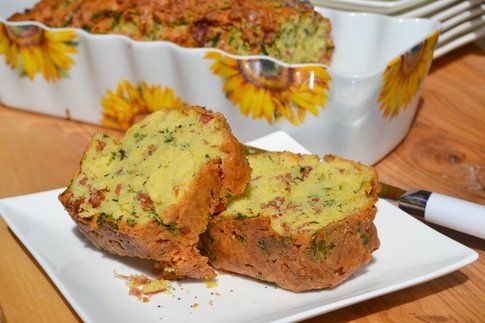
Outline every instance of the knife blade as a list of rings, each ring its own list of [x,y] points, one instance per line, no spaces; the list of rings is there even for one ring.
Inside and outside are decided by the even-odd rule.
[[[474,236],[485,239],[485,206],[445,195],[424,190],[415,189],[406,191],[398,187],[383,183],[380,183],[382,187],[379,197],[396,201],[399,208],[413,215],[418,216],[429,222],[433,223]]]

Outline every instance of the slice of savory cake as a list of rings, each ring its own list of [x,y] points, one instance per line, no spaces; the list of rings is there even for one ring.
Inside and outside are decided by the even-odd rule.
[[[207,258],[200,255],[196,247],[201,233],[205,231],[210,216],[220,203],[224,203],[233,195],[242,193],[249,181],[250,170],[241,145],[233,136],[223,115],[197,107],[184,106],[180,108],[165,109],[155,112],[131,127],[122,140],[101,134],[94,135],[81,163],[80,170],[66,190],[60,195],[60,199],[80,229],[94,245],[115,254],[159,260],[171,278],[191,277],[202,278],[214,277],[215,273],[207,263]]]
[[[282,153],[261,152],[247,157],[253,172],[245,193],[230,201],[224,211],[212,217],[203,240],[207,255],[216,268],[246,275],[273,283],[293,291],[301,291],[335,286],[347,278],[364,264],[370,261],[371,253],[380,246],[373,220],[376,212],[375,204],[379,188],[375,169],[354,162],[327,155],[324,163],[315,155],[298,155],[286,152]]]

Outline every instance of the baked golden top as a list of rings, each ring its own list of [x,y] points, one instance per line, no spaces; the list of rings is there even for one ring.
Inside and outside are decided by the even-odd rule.
[[[110,33],[123,34],[138,40],[167,40],[185,47],[210,47],[223,49],[231,53],[244,55],[251,54],[269,55],[289,63],[328,63],[334,46],[330,36],[330,21],[314,11],[309,2],[296,0],[102,0],[42,0],[31,9],[14,15],[9,19],[14,21],[31,20],[38,21],[52,27],[78,27],[93,33],[104,34]]]
[[[199,108],[176,108],[174,109],[163,109],[152,114],[130,128],[121,141],[103,134],[95,134],[82,162],[80,172],[73,180],[68,190],[73,194],[72,199],[79,202],[77,216],[83,218],[97,217],[98,225],[108,222],[117,226],[122,225],[133,227],[155,221],[163,228],[173,231],[177,229],[171,219],[165,217],[166,212],[171,206],[180,202],[188,190],[192,189],[192,184],[204,165],[211,161],[218,163],[227,156],[221,147],[225,134],[221,129],[228,127],[221,114],[211,114]]]
[[[374,169],[360,164],[330,155],[326,156],[324,162],[320,161],[319,157],[314,155],[298,155],[290,153],[261,152],[247,157],[253,171],[250,182],[246,189],[245,193],[235,198],[228,204],[227,209],[220,214],[221,217],[234,217],[242,219],[248,217],[270,217],[272,229],[281,235],[290,235],[291,233],[316,232],[330,223],[338,221],[371,208],[377,200],[378,187],[377,174]]]

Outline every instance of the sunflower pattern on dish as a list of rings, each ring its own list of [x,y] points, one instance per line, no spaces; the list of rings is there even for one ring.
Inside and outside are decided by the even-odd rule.
[[[324,107],[327,103],[330,77],[326,69],[320,66],[289,67],[267,59],[235,59],[224,55],[218,52],[208,52],[204,58],[215,60],[211,67],[212,73],[224,79],[223,90],[227,97],[234,105],[238,106],[241,112],[246,116],[251,115],[253,119],[266,119],[268,123],[272,124],[283,117],[295,125],[304,122],[307,112],[317,116],[320,108]]]
[[[164,107],[176,107],[182,105],[183,101],[175,95],[174,91],[169,87],[164,88],[160,85],[149,85],[143,82],[135,86],[126,80],[123,80],[118,83],[116,91],[107,90],[105,95],[102,100],[103,115],[102,124],[113,128],[127,129],[133,124],[149,114]]]
[[[64,30],[58,31],[48,30],[44,30],[40,27],[35,25],[28,25],[10,26],[0,23],[0,55],[5,55],[5,63],[13,69],[18,70],[21,76],[26,76],[33,81],[37,73],[41,73],[47,81],[57,81],[63,78],[69,77],[68,71],[75,63],[70,54],[77,54],[77,49],[76,32]]]
[[[384,117],[392,118],[397,117],[401,110],[404,109],[409,105],[416,94],[421,87],[421,84],[427,73],[433,58],[433,53],[438,37],[439,32],[437,31],[426,39],[402,55],[390,62],[387,66],[383,76],[383,86],[380,93],[378,101]]]

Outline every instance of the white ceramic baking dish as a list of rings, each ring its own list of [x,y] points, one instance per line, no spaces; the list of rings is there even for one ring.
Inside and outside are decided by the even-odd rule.
[[[278,130],[284,130],[314,153],[332,153],[372,164],[387,154],[405,137],[415,113],[420,91],[430,66],[440,24],[426,19],[400,19],[365,13],[349,13],[323,9],[317,9],[332,20],[332,35],[336,46],[331,65],[299,64],[288,65],[264,56],[235,56],[216,49],[198,48],[183,48],[168,42],[141,42],[117,35],[94,35],[78,29],[55,29],[33,22],[7,22],[6,17],[31,5],[36,1],[4,1],[0,5],[0,103],[10,107],[107,126],[125,128],[142,116],[165,105],[173,106],[184,102],[208,107],[225,115],[237,137],[244,142]]]

